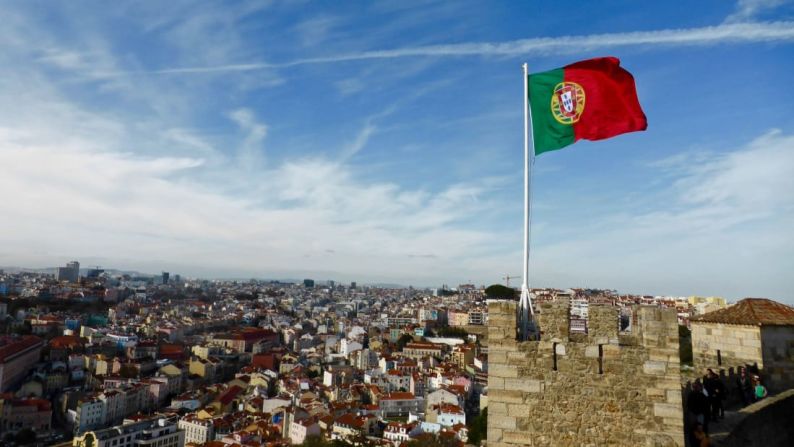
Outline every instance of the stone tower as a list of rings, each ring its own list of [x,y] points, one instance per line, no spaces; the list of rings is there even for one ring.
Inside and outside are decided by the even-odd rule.
[[[538,319],[541,334],[540,341],[516,341],[516,303],[511,301],[489,301],[488,341],[489,359],[488,399],[488,445],[501,447],[524,446],[595,446],[614,445],[637,446],[684,446],[684,421],[680,375],[677,319],[674,310],[648,306],[634,307],[634,321],[631,333],[619,333],[618,307],[596,305],[590,306],[588,334],[570,334],[570,302],[562,301],[542,303]]]

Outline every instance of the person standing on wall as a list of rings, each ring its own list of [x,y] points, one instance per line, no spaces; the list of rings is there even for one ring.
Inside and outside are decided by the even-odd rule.
[[[739,374],[736,379],[736,389],[740,396],[743,406],[747,406],[754,401],[753,394],[754,394],[753,385],[753,380],[749,375],[746,367],[742,366],[739,369]]]
[[[724,413],[723,402],[725,395],[725,386],[721,379],[713,370],[709,368],[706,376],[704,379],[704,386],[708,394],[711,420],[716,422],[720,418],[724,418]]]
[[[754,385],[754,395],[755,401],[759,401],[767,397],[768,393],[767,389],[761,382],[760,377],[756,375],[754,378],[755,387]]]
[[[703,430],[706,434],[708,433],[709,411],[709,402],[707,397],[704,392],[700,379],[696,379],[692,386],[692,388],[687,397],[687,410],[691,413],[694,418],[693,424],[691,426],[690,436],[694,436],[694,430],[697,425],[701,425]]]

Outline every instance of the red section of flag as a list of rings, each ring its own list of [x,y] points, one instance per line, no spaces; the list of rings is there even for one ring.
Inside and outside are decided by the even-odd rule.
[[[638,100],[633,76],[621,67],[619,59],[614,57],[604,57],[577,62],[564,67],[564,81],[578,83],[585,92],[585,106],[580,118],[574,125],[575,139],[599,140],[609,138],[624,133],[645,130],[647,126],[647,121]]]

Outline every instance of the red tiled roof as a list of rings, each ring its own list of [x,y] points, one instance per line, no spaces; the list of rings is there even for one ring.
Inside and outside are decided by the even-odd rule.
[[[221,395],[217,400],[224,405],[231,403],[234,399],[242,390],[242,388],[236,385],[233,385]]]
[[[0,346],[0,363],[4,362],[11,357],[38,344],[42,344],[42,340],[38,337],[34,336],[25,336],[16,340],[12,340],[8,343]]]
[[[690,321],[695,322],[718,323],[741,325],[763,326],[767,325],[774,326],[785,326],[794,325],[794,308],[765,298],[745,298],[732,306],[692,318]]]
[[[61,336],[58,336],[50,340],[50,347],[58,349],[73,347],[83,345],[82,339],[78,336],[72,335],[65,335]]]
[[[415,398],[414,394],[409,392],[393,392],[385,396],[379,400],[411,400]]]

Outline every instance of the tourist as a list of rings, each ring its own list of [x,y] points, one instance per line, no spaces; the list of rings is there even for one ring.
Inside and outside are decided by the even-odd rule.
[[[710,409],[711,420],[716,421],[720,418],[724,418],[724,412],[723,401],[725,397],[725,386],[721,379],[710,367],[704,380],[704,386],[708,394]]]
[[[705,432],[702,424],[696,424],[693,433],[692,437],[694,442],[691,444],[695,447],[707,447],[711,446],[709,437],[707,433]]]
[[[755,376],[754,379],[755,386],[754,387],[754,395],[755,401],[759,401],[766,397],[767,397],[768,392],[765,386],[762,384],[759,376]]]
[[[743,406],[746,406],[753,402],[753,380],[749,375],[745,366],[739,367],[739,374],[736,380],[736,389],[740,396]]]
[[[708,399],[704,392],[700,379],[697,379],[692,385],[692,390],[689,392],[687,400],[687,409],[694,417],[694,423],[702,425],[704,431],[708,434],[708,427],[710,408]]]

